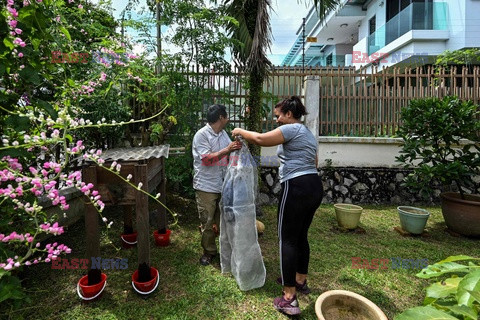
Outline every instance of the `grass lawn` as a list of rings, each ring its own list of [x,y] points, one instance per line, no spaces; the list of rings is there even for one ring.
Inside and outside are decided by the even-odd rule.
[[[179,226],[172,230],[171,245],[167,247],[155,247],[151,236],[151,264],[160,270],[160,287],[147,298],[141,297],[132,290],[131,275],[137,267],[137,255],[135,249],[116,251],[104,241],[101,251],[104,258],[128,258],[128,270],[107,270],[108,284],[100,301],[83,303],[76,294],[76,283],[86,270],[52,270],[49,263],[27,268],[22,275],[32,303],[13,313],[0,305],[0,318],[51,319],[288,319],[273,309],[273,298],[281,294],[281,288],[276,282],[279,273],[276,231],[276,207],[264,207],[264,216],[259,219],[265,223],[266,231],[259,239],[267,271],[267,278],[264,287],[246,292],[239,291],[233,276],[221,274],[218,257],[211,266],[203,267],[198,262],[201,253],[197,214],[195,202],[171,197],[168,204],[180,214]],[[427,259],[431,264],[451,255],[464,254],[480,257],[479,241],[449,235],[445,230],[445,225],[439,208],[427,208],[432,214],[427,225],[428,237],[403,237],[392,229],[400,224],[395,206],[365,206],[360,225],[367,231],[363,234],[338,232],[333,206],[323,204],[316,214],[309,235],[311,250],[309,285],[313,291],[309,296],[299,296],[302,313],[301,319],[316,319],[314,308],[316,298],[326,290],[339,289],[350,290],[366,296],[380,307],[390,319],[407,308],[421,304],[428,282],[414,277],[419,270],[393,268],[373,270],[352,268],[352,257],[387,259],[397,257],[407,259]],[[67,258],[84,258],[85,246],[83,220],[68,229],[66,233],[54,240],[68,245],[73,251]],[[111,239],[120,245],[119,236],[122,226],[122,210],[108,210],[107,217],[115,219],[114,226],[108,231]]]

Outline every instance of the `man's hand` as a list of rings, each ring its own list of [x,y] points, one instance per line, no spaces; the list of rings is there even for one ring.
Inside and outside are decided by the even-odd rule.
[[[234,141],[232,142],[227,146],[228,152],[229,153],[233,152],[233,151],[241,149],[242,145],[242,142],[238,141]]]
[[[226,147],[217,152],[209,154],[201,155],[201,158],[203,165],[208,166],[218,165],[219,160],[220,161],[232,152],[241,149],[242,145],[242,142],[238,141],[233,141]],[[219,164],[222,165],[226,165],[224,162],[223,164]]]

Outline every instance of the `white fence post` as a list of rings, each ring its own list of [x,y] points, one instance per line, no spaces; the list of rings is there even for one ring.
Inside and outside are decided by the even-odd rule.
[[[319,136],[319,128],[320,88],[320,76],[307,76],[305,79],[305,90],[304,95],[306,100],[304,101],[307,113],[305,116],[305,124],[310,130],[314,134],[315,138]]]

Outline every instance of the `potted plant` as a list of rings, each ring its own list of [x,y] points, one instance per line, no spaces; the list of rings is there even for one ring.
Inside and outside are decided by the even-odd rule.
[[[447,227],[457,233],[468,236],[476,237],[480,236],[480,195],[469,194],[476,190],[467,188],[474,186],[473,177],[480,174],[480,108],[469,101],[460,101],[457,97],[447,96],[441,100],[436,98],[412,100],[408,106],[401,111],[402,123],[397,134],[404,140],[400,155],[396,159],[408,168],[413,167],[413,172],[406,177],[405,181],[410,190],[417,191],[426,198],[431,198],[434,194],[434,180],[447,188],[455,187],[458,192],[445,192],[441,194],[442,204],[442,211]]]

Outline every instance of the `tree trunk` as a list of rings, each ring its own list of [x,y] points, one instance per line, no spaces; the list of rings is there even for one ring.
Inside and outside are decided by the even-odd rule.
[[[249,75],[249,84],[250,88],[247,106],[249,107],[249,112],[246,118],[246,126],[247,130],[258,132],[262,132],[261,122],[262,118],[262,100],[263,90],[264,72],[257,70],[252,70]],[[260,152],[261,148],[258,146],[253,144],[249,144],[249,148],[252,155],[258,163],[260,159]]]
[[[249,73],[249,82],[250,88],[248,100],[249,112],[246,118],[246,126],[247,130],[258,132],[262,133],[262,126],[261,126],[263,114],[262,98],[263,94],[263,85],[265,74],[266,73],[256,70]],[[261,147],[253,144],[249,144],[249,150],[256,162],[258,185],[256,191],[256,217],[263,215],[261,207],[258,202],[259,200],[259,193],[262,183],[260,172],[260,163]]]

